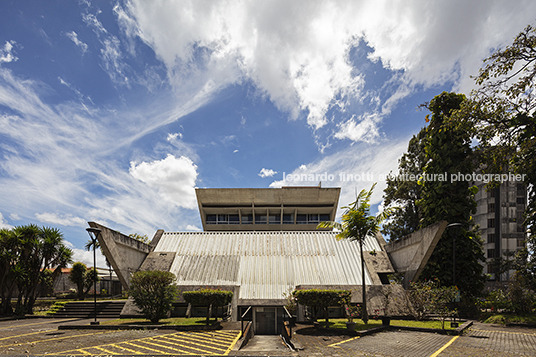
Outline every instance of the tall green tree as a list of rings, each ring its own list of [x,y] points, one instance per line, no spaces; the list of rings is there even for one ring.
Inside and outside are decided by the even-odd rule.
[[[374,237],[380,230],[381,223],[387,219],[397,208],[387,208],[375,216],[371,215],[370,210],[370,199],[376,184],[375,182],[368,192],[364,188],[358,195],[355,201],[348,206],[342,207],[345,211],[342,216],[342,222],[326,221],[320,223],[317,228],[334,228],[340,231],[336,236],[337,240],[346,239],[359,242],[361,254],[361,271],[364,272],[363,247],[364,242],[367,237]],[[368,315],[366,305],[366,288],[364,278],[365,275],[362,272],[363,298],[362,319],[366,324],[368,320]]]
[[[524,182],[528,189],[528,200],[525,212],[524,225],[534,233],[536,226],[536,118],[534,114],[536,107],[536,29],[529,24],[514,40],[512,44],[497,51],[484,61],[484,65],[475,79],[479,87],[472,93],[471,104],[463,115],[470,119],[471,124],[477,128],[478,151],[484,164],[483,171],[489,173],[512,172],[526,176]],[[513,262],[516,270],[533,290],[536,290],[536,235],[530,233],[527,237],[526,247],[517,253]],[[492,187],[498,183],[490,183],[488,187]]]
[[[386,222],[382,225],[382,233],[388,236],[390,240],[397,240],[418,230],[421,222],[422,212],[416,202],[422,198],[422,185],[419,185],[417,179],[410,179],[413,177],[419,177],[424,172],[424,168],[427,162],[427,157],[425,151],[425,141],[427,129],[423,127],[418,134],[413,136],[409,141],[408,148],[399,161],[398,173],[396,175],[392,173],[387,177],[387,185],[384,191],[384,205],[387,207],[399,207]]]
[[[448,228],[440,239],[421,275],[422,279],[438,279],[446,286],[457,285],[464,296],[471,298],[477,296],[483,288],[485,278],[481,262],[485,261],[482,242],[471,215],[477,212],[474,197],[478,189],[459,175],[470,174],[474,171],[473,158],[471,144],[473,129],[468,121],[460,120],[456,115],[466,102],[466,97],[461,94],[443,92],[424,106],[432,113],[426,117],[428,123],[425,148],[427,160],[424,170],[425,176],[421,182],[422,188],[422,198],[417,203],[422,213],[421,228],[443,220],[452,223],[461,223],[460,232]],[[455,234],[456,238],[455,253],[453,253]]]

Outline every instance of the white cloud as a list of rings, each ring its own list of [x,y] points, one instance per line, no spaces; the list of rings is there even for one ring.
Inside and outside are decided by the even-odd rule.
[[[73,255],[72,258],[74,263],[79,262],[83,263],[88,267],[93,267],[94,262],[93,258],[93,251],[88,251],[84,249],[77,248],[70,242],[64,240],[65,245],[73,251]],[[107,268],[105,256],[101,253],[100,249],[97,249],[95,254],[96,258],[96,266],[99,268]],[[89,241],[89,235],[88,238]]]
[[[196,208],[195,185],[197,177],[197,167],[189,158],[182,156],[178,159],[173,155],[169,154],[165,159],[151,162],[143,162],[139,164],[132,162],[129,172],[135,178],[146,183],[149,186],[156,189],[162,197],[172,202],[180,207],[189,208]]]
[[[86,221],[82,218],[67,214],[68,215],[59,215],[55,213],[36,213],[35,217],[41,222],[48,223],[57,224],[65,226],[79,226],[83,227],[86,226]]]
[[[77,102],[66,102],[55,106],[44,103],[41,97],[43,83],[19,78],[8,69],[0,68],[0,105],[11,109],[12,114],[0,113],[0,132],[4,139],[0,143],[3,157],[0,163],[0,202],[9,203],[9,210],[14,211],[25,217],[30,217],[47,212],[59,212],[58,216],[42,216],[43,220],[50,222],[62,220],[73,225],[72,217],[83,217],[85,221],[95,221],[119,229],[152,235],[156,229],[176,229],[182,222],[198,219],[196,212],[189,208],[195,208],[195,196],[192,183],[179,204],[161,198],[160,193],[166,191],[156,184],[152,186],[133,177],[120,159],[130,145],[147,134],[166,124],[173,122],[203,105],[209,97],[200,97],[193,101],[174,99],[172,104],[169,96],[164,93],[148,107],[139,104],[126,111],[112,112],[96,109],[91,102],[87,107]],[[176,141],[182,144],[173,152],[188,153],[187,157],[196,158],[195,152],[181,141]]]
[[[186,231],[202,231],[202,229],[196,226],[192,225],[191,226],[190,224],[186,226]]]
[[[0,47],[0,64],[3,63],[7,63],[17,61],[18,59],[13,53],[13,47],[16,42],[14,41],[6,41],[6,42],[3,47]]]
[[[262,168],[259,174],[257,175],[263,178],[270,177],[271,177],[278,173],[272,169],[270,169]]]
[[[167,140],[171,142],[176,140],[177,138],[182,139],[182,133],[168,133]]]
[[[339,124],[339,131],[335,135],[336,138],[341,139],[349,139],[355,142],[362,141],[368,143],[374,143],[379,136],[378,125],[380,121],[381,121],[378,114],[368,114],[362,116],[358,121],[354,115],[350,120]]]
[[[77,46],[82,50],[82,54],[83,53],[87,52],[88,48],[88,45],[80,40],[79,41],[78,35],[75,31],[71,31],[71,32],[66,33],[66,36]]]
[[[166,65],[169,77],[177,87],[197,81],[202,85],[211,79],[216,87],[248,79],[279,108],[289,112],[294,119],[301,113],[306,113],[309,126],[317,130],[329,123],[326,114],[330,109],[345,110],[347,102],[356,102],[365,95],[365,73],[352,63],[350,54],[362,39],[372,50],[368,57],[393,71],[398,71],[394,96],[397,100],[410,93],[415,86],[431,86],[453,80],[456,90],[468,91],[472,85],[468,75],[477,73],[483,58],[489,55],[491,49],[509,42],[527,24],[532,22],[536,4],[528,0],[514,2],[488,1],[484,7],[480,2],[437,1],[432,4],[421,0],[394,2],[388,0],[343,2],[337,1],[290,1],[191,2],[183,1],[154,3],[141,0],[132,0],[120,12],[121,23],[126,33],[138,36],[149,45]],[[339,136],[352,140],[373,140],[378,130],[382,116],[376,120],[367,120],[361,124],[351,120],[342,125]]]
[[[291,173],[285,175],[285,180],[274,181],[269,187],[296,186],[316,186],[321,182],[323,187],[341,187],[341,194],[339,202],[339,207],[343,206],[355,201],[356,194],[363,189],[370,189],[373,183],[378,182],[371,198],[371,204],[377,204],[381,202],[384,189],[386,185],[385,176],[392,172],[398,172],[398,160],[406,150],[409,138],[403,138],[378,145],[370,145],[363,143],[356,144],[334,154],[326,156],[319,160],[306,165],[302,165]]]
[[[21,219],[20,216],[14,213],[11,213],[13,214],[9,214],[11,215],[9,216],[11,220],[19,220]]]
[[[0,229],[11,229],[14,227],[8,223],[4,218],[1,212],[0,213]]]

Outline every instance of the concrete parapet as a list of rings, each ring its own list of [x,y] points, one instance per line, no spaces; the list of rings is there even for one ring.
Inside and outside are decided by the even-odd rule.
[[[143,262],[152,249],[151,246],[128,236],[97,223],[88,221],[89,227],[101,229],[101,233],[97,235],[97,239],[101,247],[104,254],[112,266],[122,285],[125,290],[129,289],[131,274],[139,270]]]
[[[385,245],[384,249],[389,255],[396,271],[405,273],[403,284],[406,289],[409,287],[409,282],[417,280],[448,224],[446,221],[441,221],[417,231],[399,240],[393,241]]]

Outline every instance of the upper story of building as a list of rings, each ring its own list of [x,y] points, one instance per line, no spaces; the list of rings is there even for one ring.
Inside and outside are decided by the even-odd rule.
[[[315,230],[319,222],[326,221],[335,221],[340,192],[340,188],[324,188],[318,187],[249,188],[209,189],[195,189],[202,223],[204,231],[298,231]]]

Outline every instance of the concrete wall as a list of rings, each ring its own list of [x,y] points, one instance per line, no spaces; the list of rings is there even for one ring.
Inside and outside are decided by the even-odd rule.
[[[385,247],[386,252],[387,252],[396,271],[405,273],[404,278],[403,285],[407,290],[410,281],[417,280],[419,276],[436,246],[447,225],[447,221],[441,221],[417,231],[399,240],[388,243]]]
[[[125,290],[129,289],[131,275],[135,272],[139,270],[145,259],[153,248],[149,245],[135,239],[131,238],[126,235],[94,222],[88,222],[89,226],[93,228],[97,228],[102,231],[96,236],[104,254],[112,266],[120,281]]]

